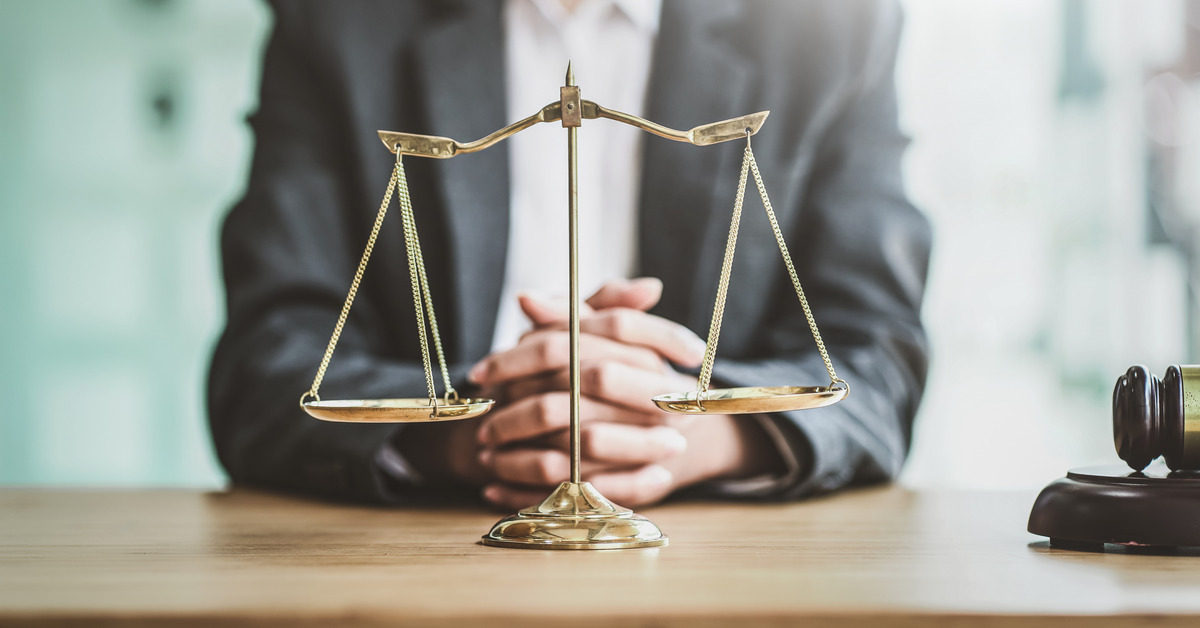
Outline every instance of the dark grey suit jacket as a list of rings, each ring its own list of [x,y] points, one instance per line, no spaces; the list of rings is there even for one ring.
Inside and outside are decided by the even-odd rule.
[[[504,112],[505,74],[499,1],[278,1],[275,28],[266,51],[259,110],[250,118],[257,140],[248,190],[225,221],[222,243],[229,320],[212,362],[208,397],[211,430],[220,460],[234,481],[337,498],[388,502],[402,499],[378,461],[384,442],[405,437],[401,426],[330,424],[311,419],[296,406],[319,364],[394,161],[375,136],[377,128],[476,139],[530,112]],[[754,141],[755,153],[837,372],[852,385],[851,397],[834,407],[773,417],[804,464],[803,472],[775,496],[786,499],[896,476],[906,453],[926,371],[926,341],[919,317],[931,237],[926,219],[909,204],[901,185],[900,160],[907,141],[898,129],[893,73],[900,19],[893,4],[863,1],[666,0],[653,59],[647,116],[676,129],[768,109],[773,113]],[[449,160],[407,159],[410,187],[455,382],[490,348],[503,277],[509,212],[507,151],[498,148]],[[653,312],[706,334],[743,148],[740,142],[702,148],[647,137],[640,205],[639,274],[663,278],[665,293]],[[720,385],[816,385],[827,379],[765,218],[751,190],[743,222],[714,382]],[[418,396],[425,394],[399,219],[392,217],[386,225],[321,392],[324,398]],[[598,134],[608,122],[587,122]]]

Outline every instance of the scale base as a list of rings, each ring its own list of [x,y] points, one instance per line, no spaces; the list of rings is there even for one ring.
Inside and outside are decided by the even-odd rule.
[[[1051,547],[1089,551],[1103,551],[1105,544],[1155,548],[1200,547],[1200,474],[1193,472],[1172,472],[1159,462],[1140,472],[1133,472],[1128,467],[1113,465],[1071,469],[1067,475],[1044,488],[1033,505],[1028,524],[1028,532],[1050,538]]]
[[[617,506],[603,496],[588,482],[564,482],[539,505],[525,509],[496,523],[488,534],[482,537],[482,544],[490,546],[523,549],[573,549],[578,550],[639,548],[665,546],[669,540],[654,523],[628,509]]]

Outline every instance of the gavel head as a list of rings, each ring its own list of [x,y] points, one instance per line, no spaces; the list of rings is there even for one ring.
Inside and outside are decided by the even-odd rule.
[[[1182,366],[1172,365],[1161,380],[1142,366],[1133,366],[1117,381],[1113,398],[1113,429],[1115,445],[1119,455],[1133,470],[1140,471],[1161,454],[1171,470],[1200,470],[1200,366]]]

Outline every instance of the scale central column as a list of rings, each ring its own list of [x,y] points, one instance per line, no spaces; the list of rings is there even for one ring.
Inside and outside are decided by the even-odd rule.
[[[577,133],[581,123],[579,90],[575,83],[570,64],[567,71],[566,86],[562,88],[561,99],[563,108],[562,123],[567,131],[569,229],[569,291],[570,427],[571,469],[571,483],[581,483],[580,402],[579,313],[578,274],[578,200]],[[569,115],[568,108],[574,110]]]
[[[569,64],[565,84],[560,91],[561,121],[567,132],[568,174],[569,246],[570,437],[571,479],[562,483],[540,504],[523,510],[498,522],[482,540],[485,545],[514,548],[547,549],[617,549],[664,546],[669,540],[655,524],[630,510],[612,503],[581,477],[579,314],[580,301],[578,291],[578,245],[577,132],[582,123],[582,100]]]

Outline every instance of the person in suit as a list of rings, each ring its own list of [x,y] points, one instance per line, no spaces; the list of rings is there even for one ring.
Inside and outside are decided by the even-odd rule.
[[[901,19],[892,2],[771,2],[766,0],[629,2],[614,0],[405,1],[359,0],[343,3],[279,2],[264,62],[259,110],[250,118],[257,141],[246,196],[231,211],[221,232],[228,320],[212,360],[208,395],[211,432],[221,461],[233,481],[344,500],[396,503],[467,490],[508,508],[533,504],[566,476],[564,309],[556,300],[527,291],[566,232],[540,229],[538,190],[561,177],[539,176],[529,157],[546,151],[535,139],[448,160],[405,159],[413,203],[453,381],[498,398],[498,407],[478,422],[396,425],[351,425],[317,422],[295,407],[324,351],[393,162],[374,134],[378,128],[475,140],[529,113],[521,98],[556,100],[557,91],[534,90],[527,76],[545,56],[535,40],[559,27],[558,40],[619,57],[606,84],[633,112],[678,129],[767,109],[774,113],[752,144],[829,353],[853,394],[835,406],[804,412],[678,419],[658,412],[647,400],[653,394],[693,389],[712,306],[741,154],[741,142],[699,148],[656,139],[604,144],[583,176],[608,195],[580,214],[593,216],[594,262],[611,273],[595,279],[582,324],[584,476],[615,502],[638,506],[680,492],[787,500],[896,477],[906,454],[927,368],[927,341],[919,318],[931,240],[929,224],[904,196],[899,163],[908,141],[898,128],[893,72]],[[713,386],[818,384],[828,379],[769,228],[747,199]],[[387,221],[322,389],[326,398],[424,396],[425,388],[399,220]],[[589,11],[609,35],[597,39],[571,19]]]

